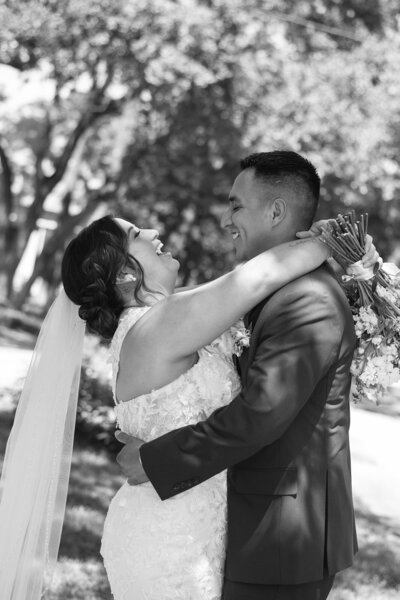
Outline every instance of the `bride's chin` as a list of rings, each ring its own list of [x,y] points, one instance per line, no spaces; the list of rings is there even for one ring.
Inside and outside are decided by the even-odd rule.
[[[180,266],[181,266],[179,261],[177,261],[179,260],[173,257],[171,257],[171,261],[176,265],[177,270],[179,270]]]

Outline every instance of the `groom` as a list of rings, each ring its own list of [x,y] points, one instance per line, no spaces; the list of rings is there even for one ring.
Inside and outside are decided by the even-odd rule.
[[[350,368],[355,341],[352,316],[344,293],[326,265],[290,283],[263,301],[245,317],[245,326],[251,330],[250,345],[237,360],[243,390],[229,405],[218,410],[205,421],[176,430],[145,444],[135,440],[128,442],[117,458],[131,484],[149,479],[163,501],[188,489],[228,468],[228,536],[223,600],[323,600],[330,593],[335,573],[351,565],[357,548],[351,486],[349,438],[349,408]],[[320,179],[313,165],[295,152],[278,151],[250,155],[241,162],[242,171],[234,182],[222,224],[231,233],[238,261],[246,260],[271,247],[296,238],[296,232],[310,228],[318,205]]]

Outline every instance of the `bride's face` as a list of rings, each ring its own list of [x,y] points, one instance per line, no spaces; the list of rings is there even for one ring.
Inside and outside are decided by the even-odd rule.
[[[159,239],[157,230],[151,229],[141,229],[128,221],[118,218],[114,218],[115,222],[125,231],[128,237],[128,244],[129,252],[141,265],[143,269],[146,286],[150,289],[158,292],[171,294],[174,290],[178,271],[180,266],[178,261],[172,257],[170,253],[161,253],[162,243]]]

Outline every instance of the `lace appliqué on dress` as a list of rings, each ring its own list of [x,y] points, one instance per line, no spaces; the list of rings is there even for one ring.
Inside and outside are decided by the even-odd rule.
[[[225,554],[226,516],[226,475],[221,473],[198,486],[162,502],[150,483],[134,487],[125,484],[117,493],[110,506],[105,524],[101,550],[115,600],[220,600],[222,587]],[[195,365],[175,380],[159,389],[125,402],[116,404],[115,411],[120,428],[127,433],[148,441],[176,428],[195,423],[206,418],[216,409],[230,402],[240,389],[240,382],[232,362],[232,337],[228,332],[199,352],[199,360]],[[129,330],[150,307],[128,309],[122,318],[111,345],[114,398],[120,351],[125,336]]]

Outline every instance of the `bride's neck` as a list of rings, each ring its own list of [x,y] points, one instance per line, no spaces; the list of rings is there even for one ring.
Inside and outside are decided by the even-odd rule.
[[[141,290],[138,296],[139,300],[145,305],[152,306],[170,295],[167,291],[163,290],[164,291],[147,291]],[[137,302],[135,298],[132,298],[125,306],[125,308],[135,307],[136,306],[141,306]]]

